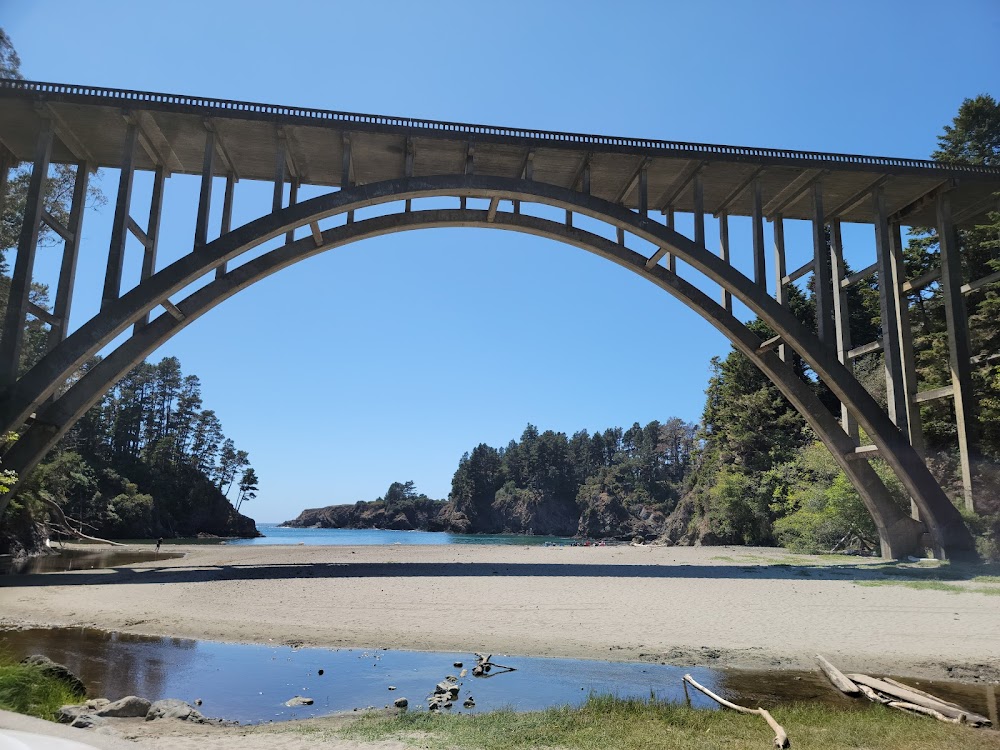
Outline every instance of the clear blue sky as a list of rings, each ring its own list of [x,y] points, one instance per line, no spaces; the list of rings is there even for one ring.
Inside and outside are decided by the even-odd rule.
[[[168,2],[0,0],[0,21],[14,41],[27,78],[441,119],[683,140],[926,158],[964,97],[1000,91],[1000,4],[996,0],[840,2],[472,2]],[[726,354],[729,345],[708,323],[644,281],[579,250],[532,238],[473,230],[436,230],[369,241],[294,266],[242,293],[185,330],[153,356],[175,355],[202,380],[205,406],[217,410],[227,434],[249,452],[261,478],[260,497],[246,510],[260,521],[289,519],[305,507],[375,498],[393,481],[412,479],[430,496],[444,497],[460,455],[482,441],[498,446],[519,435],[527,422],[566,432],[677,417],[699,419],[711,356]],[[97,310],[111,206],[87,214],[73,327]],[[196,179],[176,175],[168,181],[160,264],[190,249],[196,206]],[[269,192],[241,182],[234,219],[237,225],[267,210]],[[867,265],[868,230],[846,232],[855,266]],[[790,268],[809,251],[804,227],[792,227]],[[137,180],[133,213],[144,217],[150,181]],[[40,281],[53,279],[55,251],[42,251]],[[126,286],[138,277],[139,249],[130,245]],[[106,173],[101,184],[112,199],[118,177]],[[745,245],[735,245],[736,264],[746,268]]]

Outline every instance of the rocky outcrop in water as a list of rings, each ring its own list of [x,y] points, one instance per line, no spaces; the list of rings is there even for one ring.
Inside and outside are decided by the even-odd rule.
[[[442,531],[450,527],[445,512],[447,502],[429,499],[422,500],[418,499],[387,507],[385,501],[361,502],[350,505],[337,505],[305,510],[295,519],[284,522],[282,526],[297,528],[331,528],[413,530]]]

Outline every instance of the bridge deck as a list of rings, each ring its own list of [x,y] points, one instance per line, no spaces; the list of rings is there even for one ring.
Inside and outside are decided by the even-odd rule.
[[[141,130],[136,168],[149,170],[160,164],[173,173],[201,174],[206,130],[210,126],[218,135],[217,174],[235,173],[240,179],[273,180],[279,135],[285,135],[291,177],[306,185],[340,186],[342,178],[344,134],[350,136],[353,180],[359,184],[404,177],[407,141],[413,146],[413,175],[462,174],[472,148],[474,173],[521,177],[530,155],[534,180],[579,189],[584,163],[589,158],[592,194],[636,209],[639,169],[647,167],[649,210],[658,212],[670,204],[676,211],[694,211],[690,177],[701,164],[705,211],[750,216],[752,195],[744,188],[756,173],[761,183],[765,216],[779,211],[787,218],[812,219],[809,184],[821,177],[826,217],[866,223],[873,221],[870,201],[864,199],[868,187],[883,177],[888,210],[906,224],[934,225],[934,202],[921,199],[941,187],[949,188],[957,224],[974,224],[998,206],[993,194],[1000,190],[1000,169],[952,166],[921,160],[684,143],[452,123],[73,85],[0,80],[0,142],[17,160],[31,161],[41,118],[51,117],[58,136],[51,161],[66,163],[86,160],[96,167],[119,167],[129,112]]]

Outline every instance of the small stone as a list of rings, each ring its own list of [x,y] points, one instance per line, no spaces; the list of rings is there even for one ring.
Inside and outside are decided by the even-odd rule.
[[[397,708],[408,708],[408,701],[405,697],[401,697],[393,700],[393,705]]]
[[[468,708],[472,708],[476,705],[474,700],[471,697],[466,699],[463,703],[463,707]]]
[[[318,675],[321,676],[324,674],[324,669],[319,669],[318,671]]]
[[[284,703],[285,706],[290,707],[294,707],[308,705],[312,705],[315,701],[311,698],[300,696],[295,696]]]
[[[122,718],[132,718],[145,717],[151,706],[151,702],[145,699],[135,696],[127,696],[106,706],[97,712],[97,716],[103,717]]]
[[[202,699],[198,698],[199,699],[195,699],[194,704],[197,706],[201,706],[203,702]]]
[[[466,669],[462,669],[459,676],[460,678],[464,678],[468,675],[468,670]]]
[[[463,667],[463,662],[459,661],[457,661],[453,663],[453,667],[458,668],[460,668],[459,669]]]
[[[397,689],[396,686],[392,685],[390,685],[389,687],[388,685],[388,690],[393,691]]]

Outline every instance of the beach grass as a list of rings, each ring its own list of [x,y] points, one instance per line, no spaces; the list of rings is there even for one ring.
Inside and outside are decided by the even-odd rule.
[[[46,673],[38,666],[21,664],[5,655],[0,654],[0,709],[28,715],[47,720],[55,721],[60,706],[78,703],[80,698],[65,682]]]
[[[746,750],[769,747],[774,736],[762,718],[723,711],[696,709],[676,704],[606,697],[593,697],[580,708],[565,707],[526,713],[503,710],[480,714],[448,715],[423,711],[407,712],[392,716],[371,711],[338,731],[346,738],[365,741],[398,740],[419,748],[478,750],[514,750],[543,747],[577,750],[705,750],[711,749]],[[947,747],[981,750],[998,747],[998,733],[945,724],[875,705],[859,710],[842,711],[816,704],[793,704],[770,711],[785,729],[794,747],[827,750],[862,747],[866,750],[936,750]]]
[[[963,586],[938,580],[888,579],[883,580],[857,581],[856,585],[868,587],[897,586],[920,590],[931,590],[944,591],[952,593],[977,593],[989,596],[1000,596],[1000,587],[990,586]]]

